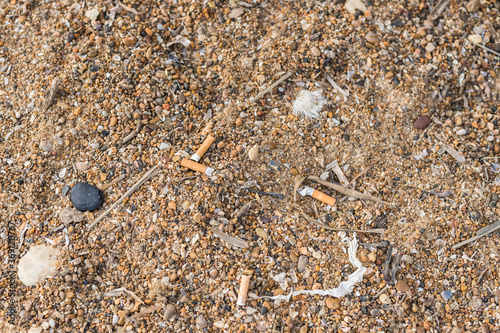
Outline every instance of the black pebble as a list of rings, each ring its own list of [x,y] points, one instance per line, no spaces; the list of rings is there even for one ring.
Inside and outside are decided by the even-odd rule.
[[[90,67],[90,71],[95,72],[99,70],[99,66],[98,65],[94,65]]]
[[[104,200],[103,194],[100,189],[92,185],[85,183],[80,182],[80,183],[75,184],[71,190],[71,200],[73,204],[78,210],[83,211],[92,211],[96,210],[103,204]]]

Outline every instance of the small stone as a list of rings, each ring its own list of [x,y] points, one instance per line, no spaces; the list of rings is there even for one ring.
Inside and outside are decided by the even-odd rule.
[[[89,168],[89,166],[87,162],[77,162],[75,165],[77,170],[82,171],[87,171]]]
[[[453,296],[452,292],[450,290],[446,290],[442,292],[441,291],[441,295],[444,300],[447,301]]]
[[[253,248],[250,254],[252,257],[257,258],[259,257],[260,251],[260,247],[256,246],[258,247]]]
[[[59,250],[51,246],[40,245],[36,245],[31,247],[27,253],[19,260],[18,269],[18,276],[22,283],[28,286],[33,286],[42,281],[49,276],[54,275],[57,269],[56,263]]]
[[[481,0],[471,0],[466,4],[466,8],[469,12],[474,13],[478,11],[481,5]]]
[[[256,161],[258,157],[259,151],[259,149],[257,145],[256,145],[250,149],[248,153],[249,159],[252,161]]]
[[[377,258],[375,253],[373,252],[372,252],[368,254],[368,259],[373,262],[375,262]]]
[[[302,273],[303,272],[305,271],[305,267],[306,267],[309,261],[308,257],[303,255],[301,255],[298,260],[297,268],[298,272]]]
[[[291,170],[290,168],[290,173],[295,176],[297,176],[299,173],[297,169],[293,168]]]
[[[48,153],[49,152],[53,151],[54,147],[53,142],[50,140],[44,140],[40,142],[39,148],[43,151]]]
[[[210,277],[215,279],[218,275],[218,270],[216,269],[212,269],[209,274],[210,274]]]
[[[315,46],[313,48],[312,46],[311,52],[313,55],[317,57],[321,55],[321,53],[319,49]]]
[[[197,316],[196,321],[195,319],[196,326],[198,329],[202,329],[207,327],[207,323],[205,317],[201,314]]]
[[[243,14],[244,13],[244,9],[241,7],[237,7],[239,8],[235,8],[229,13],[228,17],[231,18],[236,18]]]
[[[390,297],[386,294],[381,294],[379,297],[380,302],[383,304],[391,304],[391,302]]]
[[[243,122],[241,118],[239,117],[238,117],[235,122],[236,125],[239,126],[243,125]]]
[[[455,126],[461,126],[463,124],[462,117],[460,116],[456,116],[455,119]]]
[[[414,128],[423,130],[429,126],[431,121],[430,117],[426,116],[422,116],[418,118],[417,118],[413,124]]]
[[[375,317],[379,315],[380,314],[380,310],[378,309],[373,309],[371,310],[370,311],[370,315],[371,315]]]
[[[257,235],[263,239],[263,240],[267,240],[269,237],[268,233],[263,229],[261,228],[257,228],[255,231]]]
[[[184,94],[180,93],[177,97],[179,104],[184,104],[186,101],[186,96],[185,98]]]
[[[117,123],[117,117],[113,116],[112,116],[110,120],[109,126],[112,127],[114,127]]]
[[[168,304],[166,307],[164,317],[167,321],[171,319],[176,313],[176,307],[172,304]]]
[[[348,0],[345,4],[344,8],[351,14],[355,14],[356,12],[356,10],[361,10],[359,11],[364,12],[366,11],[366,7],[364,4],[361,0]]]
[[[402,280],[399,280],[396,284],[396,289],[400,292],[405,293],[411,290],[410,289],[410,288],[406,282]]]
[[[137,38],[133,36],[130,36],[123,39],[123,44],[128,47],[130,47],[134,46],[137,42]]]
[[[339,302],[335,299],[331,297],[328,297],[325,302],[327,307],[327,308],[331,309],[336,310],[340,308],[340,306]]]
[[[73,204],[78,210],[83,211],[93,211],[99,208],[104,202],[104,196],[100,189],[95,186],[85,183],[81,182],[74,185],[71,191],[71,200]]]
[[[276,143],[272,141],[265,140],[261,142],[261,147],[265,150],[275,150],[277,147]]]
[[[425,50],[428,52],[433,52],[435,49],[436,48],[433,43],[430,42],[426,44]]]

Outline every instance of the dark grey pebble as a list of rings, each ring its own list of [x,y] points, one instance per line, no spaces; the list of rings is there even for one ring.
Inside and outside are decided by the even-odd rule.
[[[104,200],[104,196],[100,189],[95,186],[85,183],[81,182],[76,184],[75,184],[71,190],[71,200],[73,204],[78,210],[83,211],[92,211],[96,210],[103,204]]]

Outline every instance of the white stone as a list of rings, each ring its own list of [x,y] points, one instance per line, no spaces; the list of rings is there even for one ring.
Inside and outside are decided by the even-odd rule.
[[[363,12],[367,11],[366,10],[366,7],[362,1],[360,0],[348,0],[344,6],[347,11],[352,14],[355,14],[357,9],[358,9]]]
[[[21,258],[18,265],[18,275],[21,282],[27,286],[32,286],[42,281],[56,272],[57,268],[56,264],[59,253],[59,249],[49,246],[41,245],[37,245],[30,248],[26,255]]]

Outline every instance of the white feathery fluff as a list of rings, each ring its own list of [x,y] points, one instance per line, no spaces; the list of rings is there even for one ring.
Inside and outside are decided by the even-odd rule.
[[[327,102],[326,98],[322,94],[321,90],[312,91],[306,90],[300,90],[293,104],[293,114],[297,116],[303,116],[309,118],[318,118],[323,107]]]

